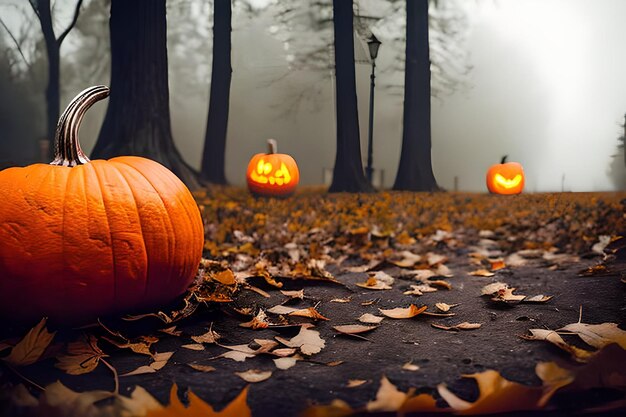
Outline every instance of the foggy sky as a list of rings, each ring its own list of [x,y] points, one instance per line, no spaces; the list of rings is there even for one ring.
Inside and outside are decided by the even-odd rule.
[[[439,185],[451,190],[457,175],[461,191],[485,191],[484,176],[489,165],[498,162],[503,154],[525,166],[527,191],[561,191],[563,176],[566,191],[592,191],[614,189],[606,172],[616,148],[626,107],[626,54],[621,43],[626,36],[623,18],[626,14],[626,2],[617,0],[481,0],[470,10],[470,25],[465,45],[473,68],[465,80],[467,87],[451,95],[432,99],[433,167]],[[302,184],[321,184],[323,168],[332,169],[335,156],[334,84],[328,71],[299,71],[277,81],[287,70],[286,56],[290,53],[269,29],[275,23],[267,13],[247,22],[236,11],[233,15],[232,84],[225,173],[232,184],[244,184],[245,167],[252,154],[265,151],[267,138],[278,139],[279,151],[291,154],[299,164]],[[171,114],[175,141],[185,159],[193,166],[199,167],[204,137],[209,95],[208,74],[205,82],[187,81],[185,71],[197,67],[210,74],[210,19],[199,14],[199,19],[206,18],[207,47],[194,49],[199,56],[188,62],[170,47],[170,76]],[[383,43],[379,52],[374,126],[374,167],[384,170],[385,187],[393,184],[399,159],[402,130],[402,98],[381,86],[403,80],[403,76],[384,71],[395,57],[386,33],[376,33]],[[358,63],[356,70],[363,160],[366,156],[370,65]],[[80,134],[84,150],[91,151],[106,107],[104,103],[97,105],[86,118]],[[294,96],[312,85],[317,86],[317,95],[290,114],[286,114]],[[78,91],[64,91],[63,107]],[[70,36],[64,54],[76,48]],[[108,79],[97,79],[91,84],[108,83]]]

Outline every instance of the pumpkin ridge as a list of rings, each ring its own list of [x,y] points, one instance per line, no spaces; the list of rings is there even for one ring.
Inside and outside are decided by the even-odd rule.
[[[168,256],[167,263],[171,264],[172,259],[171,254],[176,252],[177,246],[175,229],[171,217],[171,213],[166,204],[165,201],[158,188],[154,186],[154,185],[150,178],[146,175],[139,169],[131,164],[130,164],[125,161],[115,160],[114,163],[122,164],[134,170],[146,180],[149,185],[153,188],[161,203],[164,209],[167,214],[166,218],[169,225],[169,232],[171,232],[172,240],[172,246],[168,251]],[[172,275],[170,266],[170,270],[168,272],[168,279],[167,284],[170,284],[171,279]]]
[[[67,219],[66,212],[66,197],[68,194],[68,188],[71,184],[70,177],[75,170],[70,169],[65,177],[65,186],[63,187],[64,193],[58,198],[62,200],[61,205],[62,208],[61,213],[61,238],[60,236],[61,244],[61,265],[65,268],[67,262],[66,251],[67,247],[67,243],[65,238],[66,224]],[[64,280],[67,280],[68,276],[71,280],[70,274],[64,274]],[[61,172],[66,170],[61,169],[56,171]]]
[[[105,196],[103,192],[103,186],[102,181],[97,171],[93,165],[95,161],[93,161],[89,164],[85,164],[85,166],[89,166],[91,168],[98,183],[103,205],[105,212],[105,216],[107,223],[107,227],[109,231],[111,246],[110,244],[111,251],[112,267],[113,289],[113,303],[116,304],[117,302],[117,275],[116,260],[114,248],[114,241],[113,236],[110,225],[109,214],[109,209],[107,205]]]
[[[157,178],[169,186],[165,188],[155,188],[157,192],[163,200],[162,190],[168,190],[175,189],[177,191],[167,198],[167,201],[175,200],[177,203],[170,206],[165,205],[170,217],[183,220],[179,226],[181,232],[186,238],[182,240],[179,239],[176,243],[180,250],[186,257],[183,261],[185,267],[178,277],[187,276],[195,277],[201,259],[204,240],[204,229],[200,211],[193,196],[187,187],[174,175],[166,168],[158,162],[144,158],[129,156],[120,161],[142,172],[142,169],[150,170],[154,171],[158,174]],[[171,216],[170,208],[174,209],[177,204],[183,209],[186,215]],[[177,281],[178,291],[182,294],[186,289],[189,283],[183,287],[179,287],[181,282]],[[199,255],[194,254],[194,249],[196,239],[199,243],[198,251]],[[134,159],[139,162],[137,168],[131,163]],[[148,178],[151,183],[153,182]]]
[[[144,277],[144,288],[143,295],[146,296],[148,292],[150,272],[150,255],[147,248],[145,238],[144,226],[142,218],[139,214],[139,204],[136,197],[134,188],[131,185],[128,179],[122,170],[119,169],[117,161],[108,161],[113,166],[123,179],[127,185],[129,189],[132,196],[136,211],[137,211],[138,215],[139,224],[141,232],[144,251],[146,255],[146,265]]]

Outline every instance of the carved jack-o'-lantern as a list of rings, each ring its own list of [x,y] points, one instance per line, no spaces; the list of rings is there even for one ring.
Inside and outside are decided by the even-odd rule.
[[[262,154],[257,154],[252,157],[248,165],[246,177],[248,186],[250,192],[256,195],[282,197],[290,195],[294,192],[299,180],[299,171],[296,162],[290,155],[276,153],[277,144],[274,139],[268,139],[268,145],[269,149],[268,153]]]
[[[499,164],[492,165],[488,170],[486,179],[487,187],[491,193],[509,195],[522,193],[524,185],[524,172],[521,164],[514,162],[506,162],[507,156],[504,156]]]

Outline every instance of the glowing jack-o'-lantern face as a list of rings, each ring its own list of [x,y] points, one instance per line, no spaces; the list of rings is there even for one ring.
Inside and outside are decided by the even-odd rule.
[[[294,159],[290,155],[276,153],[276,141],[272,139],[268,140],[269,149],[269,153],[254,155],[249,162],[246,177],[249,190],[255,195],[274,196],[287,196],[293,193],[299,181],[299,173],[297,165]]]
[[[486,181],[487,187],[491,193],[508,195],[521,193],[524,186],[524,173],[521,164],[514,162],[506,162],[506,156],[502,158],[501,163],[491,166],[487,173]]]

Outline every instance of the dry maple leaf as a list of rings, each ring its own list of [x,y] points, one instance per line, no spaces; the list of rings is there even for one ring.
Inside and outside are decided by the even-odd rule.
[[[239,327],[250,328],[254,330],[263,329],[267,328],[271,324],[267,320],[267,316],[265,312],[261,309],[258,314],[254,316],[252,320],[244,323],[239,323]]]
[[[57,356],[58,361],[55,366],[69,374],[74,375],[78,375],[92,372],[98,365],[102,358],[109,357],[97,346],[97,339],[92,335],[83,335],[79,340],[69,343],[67,347],[67,354]]]
[[[288,340],[277,336],[274,338],[288,347],[297,348],[305,355],[309,356],[320,352],[325,346],[325,340],[321,338],[318,331],[312,330],[305,326],[302,326],[298,334],[294,337]]]
[[[439,384],[437,388],[439,393],[455,412],[456,414],[467,415],[473,415],[535,410],[540,408],[539,404],[543,396],[543,391],[541,387],[528,387],[515,382],[509,381],[502,377],[497,371],[492,370],[488,370],[481,373],[467,375],[463,375],[463,377],[475,379],[478,384],[479,396],[476,401],[470,402],[463,400],[448,390],[446,384]]]
[[[405,319],[414,317],[425,311],[427,308],[427,306],[418,307],[412,304],[409,307],[405,308],[383,309],[379,309],[380,312],[387,317],[398,319]]]
[[[27,333],[24,338],[17,343],[11,350],[8,356],[1,359],[4,361],[15,366],[24,366],[32,364],[38,361],[41,357],[46,349],[54,338],[55,332],[51,333],[46,330],[46,318],[43,318],[40,322]]]
[[[616,343],[624,349],[626,349],[626,331],[619,329],[618,324],[614,323],[590,324],[578,322],[576,323],[569,324],[557,330],[558,331],[571,332],[576,334],[587,344],[596,348],[602,348],[612,343]]]
[[[197,343],[203,343],[210,344],[217,343],[217,342],[221,337],[218,333],[212,330],[212,324],[211,326],[207,332],[201,335],[193,336],[191,336],[191,339],[195,341]]]
[[[185,407],[180,401],[177,394],[177,387],[174,383],[170,392],[170,402],[167,406],[160,409],[153,410],[149,410],[145,413],[145,417],[196,417],[200,416],[205,417],[252,417],[251,411],[247,403],[247,397],[248,387],[244,388],[230,404],[217,413],[212,407],[197,396],[191,391],[188,392],[189,407]]]

